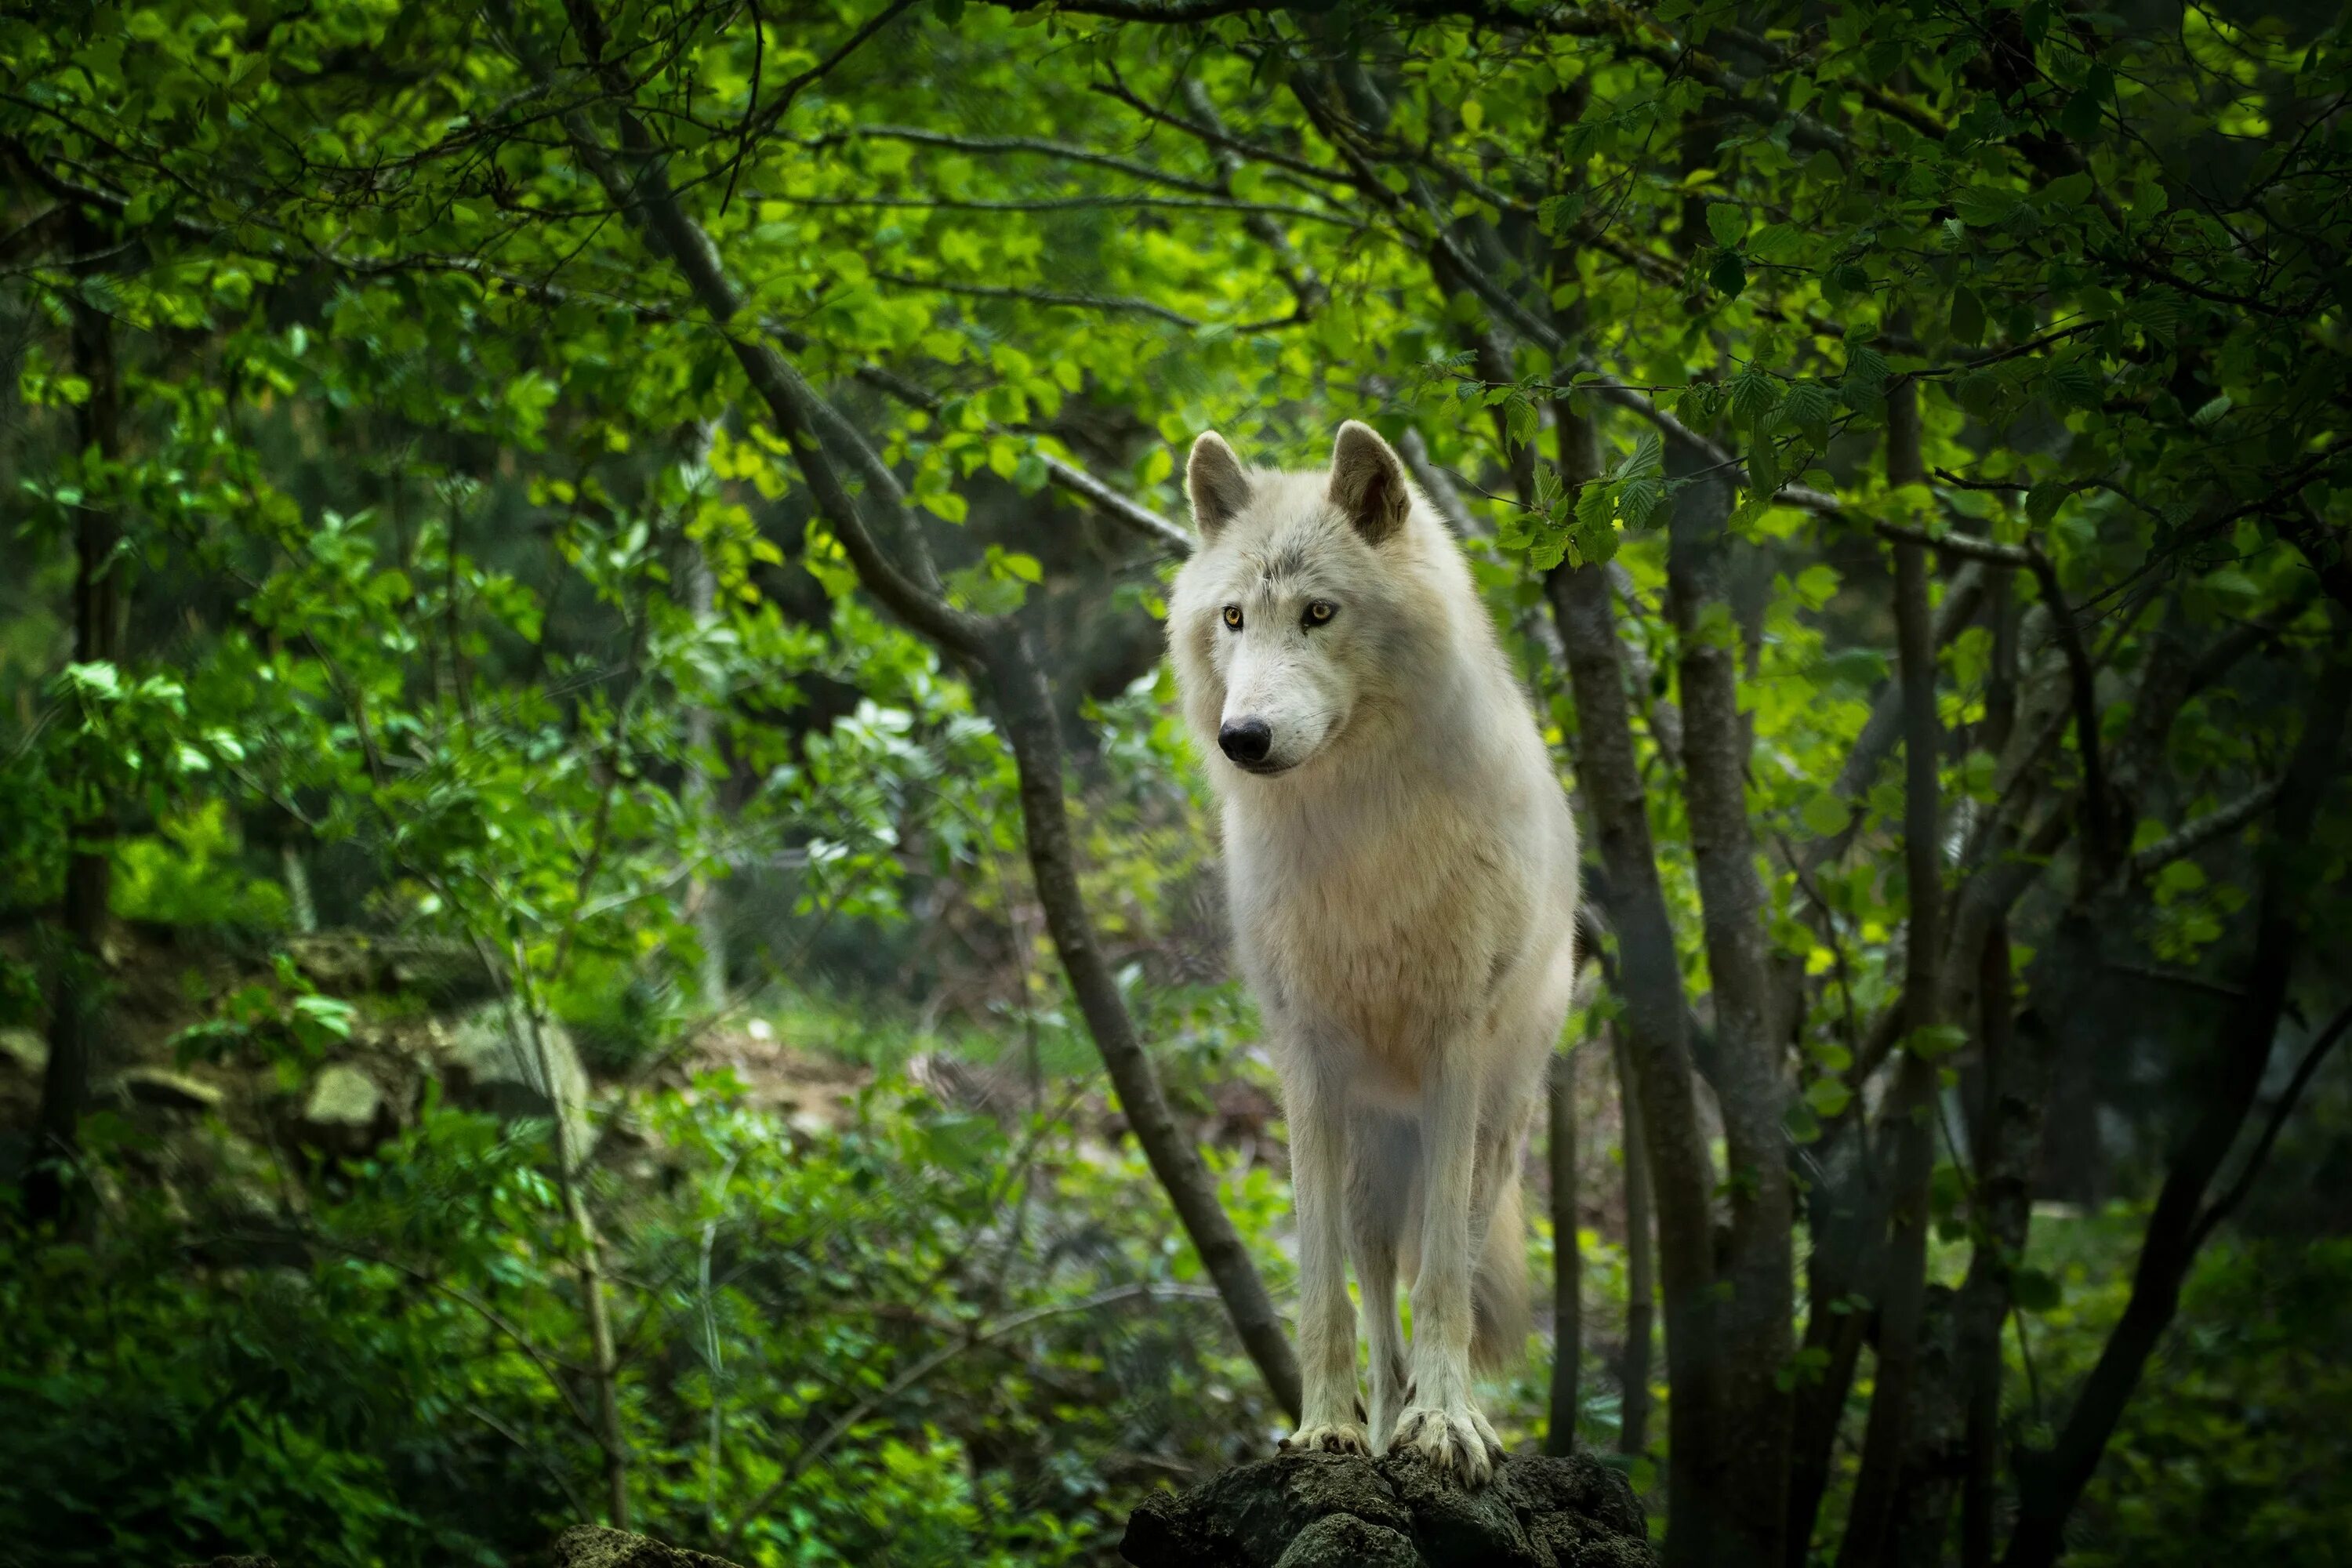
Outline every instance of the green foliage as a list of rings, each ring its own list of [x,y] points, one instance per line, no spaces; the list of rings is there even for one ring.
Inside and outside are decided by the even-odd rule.
[[[1166,542],[1139,545],[1059,488],[1074,469],[1137,504],[1181,517],[1181,447],[1205,427],[1272,462],[1318,463],[1341,416],[1423,441],[1459,484],[1465,542],[1569,777],[1580,734],[1544,603],[1548,574],[1607,564],[1678,970],[1708,1017],[1697,850],[1676,742],[1685,635],[1738,653],[1743,760],[1776,967],[1792,977],[1788,1123],[1807,1181],[1826,1135],[1876,1103],[1871,1074],[1910,1055],[1967,1083],[1972,1040],[1957,1019],[1873,1055],[1872,1025],[1901,1003],[1907,921],[1947,889],[1911,888],[1893,758],[1844,777],[1894,668],[1882,527],[2029,547],[2050,569],[2011,572],[2023,666],[2021,761],[1992,740],[2003,653],[1973,625],[1938,656],[1950,865],[2028,865],[2036,890],[2018,906],[2017,973],[2084,907],[2158,995],[2229,987],[2252,903],[2259,811],[2192,854],[2089,886],[2076,794],[2088,756],[2053,611],[2082,616],[2119,848],[2142,853],[2275,780],[2343,622],[2312,586],[2352,522],[2344,27],[2316,14],[1844,5],[1223,13],[1195,26],[946,3],[761,10],[622,3],[600,11],[659,163],[746,301],[707,321],[589,156],[630,154],[611,91],[551,3],[107,5],[0,17],[0,1024],[46,1024],[66,963],[53,941],[70,864],[110,870],[110,909],[194,951],[288,947],[163,1039],[188,1068],[251,1070],[289,1095],[437,1002],[350,995],[304,972],[287,940],[313,919],[453,952],[582,1041],[609,1146],[583,1201],[600,1218],[625,1342],[622,1413],[640,1516],[774,1563],[1097,1559],[1140,1477],[1186,1475],[1261,1447],[1267,1417],[1129,1148],[1088,1122],[1096,1059],[1067,1002],[1023,853],[1017,779],[992,718],[950,663],[862,592],[730,340],[774,346],[872,440],[960,606],[1015,612],[1046,652],[1080,804],[1081,878],[1171,1099],[1197,1125],[1264,1094],[1257,1023],[1216,952],[1213,834],[1153,625]],[[113,1112],[90,1133],[119,1181],[89,1243],[42,1247],[11,1235],[0,1524],[55,1544],[61,1562],[198,1557],[215,1548],[295,1542],[323,1562],[518,1561],[546,1525],[595,1512],[577,1222],[536,1142],[436,1101],[396,1142],[269,1189],[164,1192],[154,1152]],[[2323,1307],[2343,1259],[2248,1244],[2196,1277],[2179,1370],[2135,1409],[2090,1504],[2096,1560],[2166,1562],[2218,1535],[2277,1552],[2345,1534],[2321,1415],[2346,1393],[2312,1347],[2343,1332]],[[2146,1184],[2199,1091],[2201,1019],[2147,995],[2073,1001],[2129,1058],[2058,1138],[2118,1117],[2123,1184]],[[663,1077],[756,1002],[761,1020],[888,1085],[835,1137],[789,1130],[722,1082]],[[2035,1254],[2014,1290],[2053,1403],[2079,1384],[2118,1309],[2132,1237]],[[1671,521],[1721,491],[1733,537],[1734,612],[1668,614]],[[1220,1152],[1230,1209],[1279,1284],[1286,1220],[1273,1136],[1247,1110]],[[1005,1121],[948,1111],[889,1076],[938,1054],[1044,1091]],[[2352,817],[2337,796],[2300,858],[2315,931],[2352,921]],[[1939,1277],[1958,1277],[1972,1198],[1947,1144],[1936,1198]],[[1918,391],[1924,483],[1885,471],[1890,393]],[[121,596],[113,657],[84,658],[88,588]],[[2151,675],[2195,672],[2176,720],[2140,733]],[[1601,1321],[1622,1326],[1622,1259],[1592,1244]],[[2047,1437],[2011,1368],[2008,1435]],[[1538,1380],[1507,1391],[1511,1430],[1535,1430]],[[1612,1395],[1595,1367],[1586,1436],[1606,1436]],[[138,963],[103,965],[147,1026]],[[1368,95],[1333,74],[1351,48],[1378,68]],[[100,560],[79,552],[97,520],[121,531]]]
[[[1066,1121],[1004,1127],[891,1086],[872,1090],[838,1134],[792,1131],[716,1076],[645,1105],[667,1179],[614,1194],[628,1226],[608,1266],[629,1285],[622,1390],[638,1518],[657,1534],[737,1542],[746,1564],[1031,1564],[1073,1561],[1121,1519],[1135,1479],[1107,1480],[1104,1461],[1124,1451],[1169,1466],[1221,1465],[1268,1414],[1222,1331],[1195,1263],[1135,1219],[1140,1161],[1104,1154]],[[533,1142],[475,1114],[435,1107],[396,1142],[322,1177],[299,1221],[266,1219],[236,1192],[193,1193],[210,1217],[196,1230],[135,1184],[103,1240],[84,1248],[11,1239],[0,1287],[10,1322],[0,1377],[14,1419],[0,1436],[0,1533],[43,1543],[43,1563],[182,1560],[260,1542],[326,1564],[524,1562],[583,1511],[595,1468],[569,1350],[576,1315],[562,1210]],[[1246,1234],[1261,1234],[1287,1204],[1261,1176],[1228,1194]],[[191,1290],[182,1260],[193,1244],[209,1286]]]

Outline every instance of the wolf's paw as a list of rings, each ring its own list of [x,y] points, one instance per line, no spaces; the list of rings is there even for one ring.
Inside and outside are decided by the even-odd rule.
[[[1372,1449],[1366,1427],[1359,1423],[1346,1422],[1304,1427],[1279,1444],[1280,1450],[1285,1453],[1327,1452],[1370,1456]]]
[[[1483,1486],[1491,1479],[1495,1463],[1502,1458],[1504,1448],[1488,1421],[1474,1408],[1466,1406],[1452,1410],[1425,1405],[1408,1408],[1401,1415],[1391,1451],[1408,1451],[1422,1454],[1434,1468],[1472,1487]]]

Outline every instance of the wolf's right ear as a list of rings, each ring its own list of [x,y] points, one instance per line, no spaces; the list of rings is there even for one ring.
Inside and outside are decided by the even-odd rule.
[[[1214,430],[1202,433],[1192,445],[1188,461],[1187,482],[1196,527],[1204,541],[1213,540],[1247,503],[1251,490],[1246,472],[1230,446]]]

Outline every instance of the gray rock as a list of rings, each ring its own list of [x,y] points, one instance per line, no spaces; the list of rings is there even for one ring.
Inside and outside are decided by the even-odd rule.
[[[507,1120],[542,1119],[562,1114],[575,1160],[590,1146],[585,1111],[588,1080],[573,1041],[562,1025],[551,1020],[541,1028],[536,1049],[518,1008],[493,1000],[465,1014],[447,1033],[446,1056],[451,1087],[463,1100]],[[542,1047],[547,1059],[544,1071],[539,1056]]]
[[[1376,1460],[1349,1455],[1286,1455],[1238,1468],[1184,1495],[1163,1494],[1149,1500],[1131,1516],[1120,1552],[1136,1568],[1654,1568],[1643,1516],[1625,1478],[1584,1454],[1564,1458],[1526,1455],[1507,1457],[1488,1487],[1470,1490],[1441,1476],[1417,1456],[1393,1455]]]
[[[395,1133],[400,1121],[390,1099],[376,1079],[354,1064],[338,1062],[322,1068],[305,1097],[291,1131],[296,1141],[331,1157],[358,1158],[367,1155]]]
[[[314,1127],[363,1129],[371,1128],[384,1109],[384,1095],[373,1079],[354,1066],[334,1062],[324,1068],[314,1082],[302,1110],[303,1121]]]
[[[125,1069],[108,1083],[106,1090],[131,1103],[166,1110],[200,1113],[219,1110],[224,1099],[223,1090],[212,1084],[162,1067],[140,1066]]]
[[[1332,1514],[1316,1521],[1297,1535],[1276,1563],[1276,1568],[1418,1568],[1421,1560],[1409,1536],[1348,1514]]]
[[[47,1042],[40,1034],[29,1028],[11,1027],[0,1030],[0,1064],[13,1065],[14,1068],[30,1078],[38,1078],[45,1072],[48,1053]]]
[[[697,1552],[669,1546],[648,1538],[607,1528],[583,1525],[564,1531],[555,1542],[551,1552],[553,1568],[736,1568],[725,1560]]]

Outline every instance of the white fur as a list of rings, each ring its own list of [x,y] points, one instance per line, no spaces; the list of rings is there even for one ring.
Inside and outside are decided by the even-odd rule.
[[[1237,954],[1260,1006],[1285,1087],[1299,1237],[1304,1418],[1291,1447],[1380,1451],[1400,1441],[1473,1482],[1486,1480],[1501,1447],[1472,1400],[1473,1327],[1514,1356],[1523,1348],[1525,1279],[1516,1188],[1520,1147],[1572,993],[1577,853],[1572,819],[1550,759],[1457,547],[1384,441],[1353,422],[1342,427],[1330,473],[1246,471],[1213,433],[1196,442],[1189,474],[1203,544],[1175,580],[1168,628],[1185,712],[1222,800],[1224,854]],[[1237,767],[1220,752],[1220,729],[1255,719],[1271,728],[1270,774]],[[1371,1346],[1369,1431],[1360,1415],[1345,1266],[1352,1258],[1361,1289],[1363,1328]],[[1400,1267],[1408,1272],[1415,1331],[1408,1367],[1393,1295]],[[1306,625],[1308,605],[1332,605],[1327,623]]]

